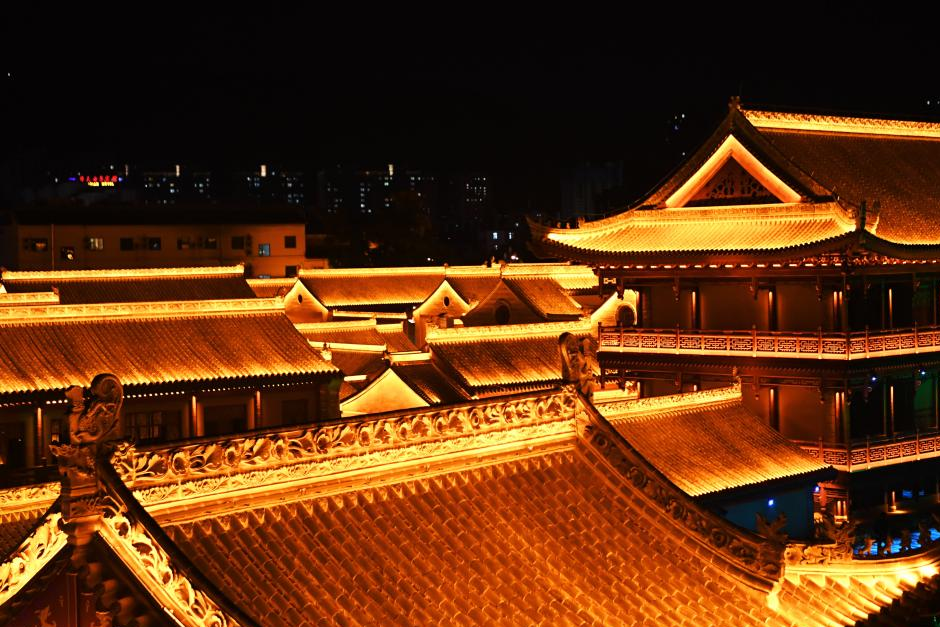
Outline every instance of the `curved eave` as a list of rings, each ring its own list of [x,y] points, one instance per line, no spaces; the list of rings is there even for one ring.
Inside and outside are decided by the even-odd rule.
[[[879,237],[865,230],[860,239],[860,246],[871,252],[903,260],[931,260],[940,259],[940,242],[911,244],[894,242]]]
[[[327,368],[320,370],[299,371],[283,373],[263,373],[225,376],[208,376],[203,378],[171,379],[148,381],[129,381],[124,386],[127,391],[132,394],[140,390],[153,391],[157,393],[163,390],[174,390],[182,386],[203,386],[213,383],[228,388],[229,386],[254,384],[260,381],[271,380],[280,384],[286,379],[293,378],[301,379],[338,377],[342,374],[339,368],[330,364]],[[23,397],[30,397],[36,395],[43,399],[49,397],[60,400],[68,386],[61,387],[43,387],[16,389],[0,389],[0,406],[5,402],[17,402]]]
[[[785,248],[763,249],[726,249],[639,251],[604,251],[580,248],[545,239],[530,241],[530,249],[535,254],[544,258],[563,258],[595,265],[655,264],[662,263],[709,264],[746,263],[756,261],[780,262],[827,253],[843,252],[859,243],[858,233],[853,231],[834,237]],[[940,247],[936,249],[940,255]]]

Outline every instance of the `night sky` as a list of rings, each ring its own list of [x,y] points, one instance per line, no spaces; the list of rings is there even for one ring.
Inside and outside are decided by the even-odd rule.
[[[263,162],[310,170],[330,165],[377,166],[392,161],[417,167],[480,169],[504,175],[521,203],[552,202],[536,188],[550,186],[560,168],[584,161],[624,160],[639,194],[663,176],[720,121],[731,95],[740,95],[746,105],[940,119],[937,17],[920,13],[889,16],[852,7],[775,5],[774,13],[762,13],[753,5],[716,4],[692,13],[664,3],[656,13],[584,9],[576,12],[536,5],[527,10],[499,5],[388,5],[378,11],[358,3],[347,10],[289,9],[262,3],[248,9],[229,4],[218,12],[167,3],[104,8],[7,12],[4,28],[2,147],[5,167],[27,176],[43,170],[114,160],[161,168],[180,162],[195,167],[247,168]]]

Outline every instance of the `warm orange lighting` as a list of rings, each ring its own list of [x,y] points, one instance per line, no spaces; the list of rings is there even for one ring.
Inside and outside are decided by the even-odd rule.
[[[799,202],[801,195],[790,187],[752,155],[733,135],[729,135],[707,161],[682,186],[666,199],[665,205],[670,208],[682,207],[700,191],[708,182],[729,160],[733,159],[781,202],[794,203]]]

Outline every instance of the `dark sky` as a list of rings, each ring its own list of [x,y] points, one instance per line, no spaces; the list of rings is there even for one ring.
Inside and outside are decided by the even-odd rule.
[[[67,9],[48,7],[6,15],[3,37],[2,140],[4,156],[27,169],[94,159],[143,163],[246,167],[261,161],[308,168],[334,163],[371,165],[394,161],[421,167],[453,167],[516,171],[533,181],[546,172],[583,160],[621,159],[662,176],[721,119],[730,95],[740,94],[747,105],[940,119],[936,16],[901,12],[891,16],[850,6],[777,4],[763,13],[757,4],[713,4],[693,12],[662,2],[654,13],[597,7],[550,9],[547,3],[509,10],[508,5],[390,3],[380,11],[358,3],[342,10],[320,8],[309,2],[302,11],[264,2],[251,7],[229,3],[217,11],[170,3]],[[687,115],[678,133],[672,129],[673,115]]]

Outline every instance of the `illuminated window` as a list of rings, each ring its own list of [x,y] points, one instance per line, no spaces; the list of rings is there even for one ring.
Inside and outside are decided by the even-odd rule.
[[[85,243],[86,249],[92,251],[99,251],[104,249],[104,242],[103,238],[99,237],[87,237]]]
[[[23,240],[24,250],[36,252],[45,252],[48,248],[48,240],[45,238],[27,238]]]
[[[261,243],[258,247],[258,255],[263,257],[266,256],[270,256],[270,243]]]
[[[76,257],[76,252],[74,246],[64,246],[60,248],[60,256],[61,260],[71,262],[75,261]]]
[[[133,238],[126,237],[122,237],[119,241],[119,247],[121,251],[130,251],[134,250],[134,243]]]
[[[289,249],[293,249],[297,247],[296,236],[284,236],[284,247]]]
[[[233,236],[231,239],[231,247],[234,249],[241,249],[245,248],[245,240],[244,236]]]
[[[156,238],[152,237],[147,239],[147,249],[154,251],[158,251],[162,249],[162,242],[161,238]]]
[[[213,250],[218,248],[218,242],[216,238],[209,237],[204,240],[204,247],[207,249],[213,249]]]
[[[494,240],[498,240],[498,232],[493,232],[492,235],[492,239]]]

